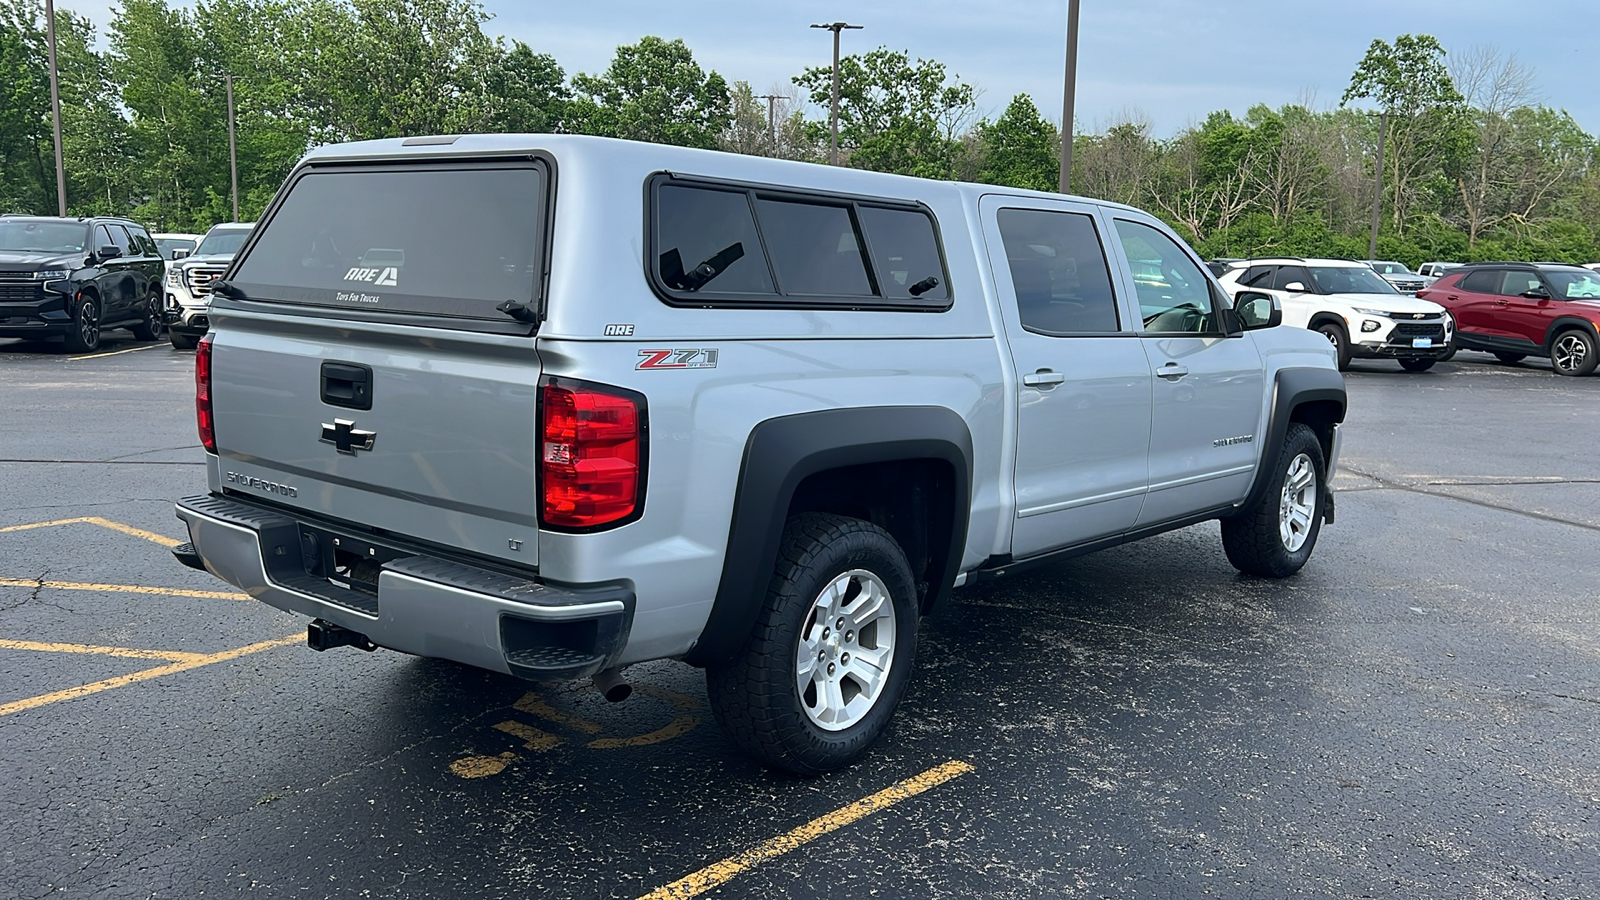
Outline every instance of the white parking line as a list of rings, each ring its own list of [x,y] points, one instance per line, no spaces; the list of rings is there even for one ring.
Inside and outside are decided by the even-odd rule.
[[[154,343],[149,345],[124,349],[116,351],[73,357],[68,357],[69,361],[76,361],[87,360],[152,349],[161,345],[157,343]]]

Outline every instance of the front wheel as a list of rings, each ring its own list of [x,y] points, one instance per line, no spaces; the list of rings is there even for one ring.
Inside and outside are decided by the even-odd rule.
[[[750,638],[731,660],[707,668],[707,686],[713,712],[726,733],[742,749],[766,765],[810,776],[842,768],[860,758],[886,728],[907,686],[915,655],[918,610],[913,578],[903,550],[887,532],[871,523],[841,516],[811,513],[793,517],[786,526],[776,568]]]
[[[1570,376],[1580,376],[1587,375],[1594,371],[1600,362],[1594,339],[1585,331],[1573,329],[1563,333],[1557,337],[1551,346],[1550,357],[1553,367],[1558,374]]]
[[[1230,563],[1246,574],[1282,578],[1296,573],[1308,561],[1319,535],[1324,512],[1325,497],[1322,487],[1326,466],[1321,443],[1309,426],[1291,422],[1279,453],[1269,472],[1269,482],[1255,504],[1222,521],[1221,530],[1225,550]]]
[[[101,340],[100,317],[99,304],[94,296],[87,294],[78,294],[73,308],[75,313],[72,328],[66,335],[65,348],[68,352],[76,353],[93,352],[99,348]]]
[[[1426,371],[1434,366],[1436,359],[1412,358],[1414,359],[1400,359],[1399,363],[1404,370],[1408,372],[1421,372]]]
[[[169,329],[168,334],[168,338],[172,347],[179,350],[192,350],[196,349],[198,341],[197,337],[190,335],[183,335]]]
[[[1333,322],[1324,322],[1315,329],[1327,339],[1334,348],[1336,355],[1338,370],[1342,372],[1347,370],[1351,357],[1351,351],[1348,337],[1343,327]]]
[[[1496,351],[1492,354],[1501,362],[1507,364],[1513,364],[1518,363],[1526,357],[1527,354],[1503,352]]]

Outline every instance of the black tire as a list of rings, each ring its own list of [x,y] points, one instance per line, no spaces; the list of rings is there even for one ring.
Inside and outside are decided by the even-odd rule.
[[[1321,444],[1312,430],[1304,424],[1291,423],[1271,469],[1265,489],[1255,504],[1222,521],[1221,530],[1224,547],[1230,563],[1246,574],[1277,578],[1287,577],[1299,571],[1309,559],[1319,535],[1326,504],[1325,461]],[[1311,514],[1303,529],[1303,542],[1291,549],[1281,530],[1286,481],[1291,470],[1304,455],[1314,477],[1310,500]]]
[[[1452,343],[1451,345],[1445,354],[1437,358],[1437,362],[1444,362],[1452,360],[1455,356],[1458,348]]]
[[[175,332],[169,330],[168,337],[172,347],[179,350],[195,350],[199,339],[197,337],[189,335],[181,335]]]
[[[1351,350],[1348,336],[1342,325],[1329,321],[1317,325],[1315,330],[1321,334],[1334,346],[1337,356],[1337,369],[1342,372],[1347,370],[1351,357]]]
[[[836,515],[807,513],[788,520],[775,570],[750,638],[731,660],[707,668],[707,685],[712,711],[725,732],[740,748],[764,764],[807,776],[843,768],[862,756],[886,728],[906,688],[915,657],[918,609],[912,572],[901,548],[886,531],[868,522]],[[856,721],[833,731],[814,722],[807,697],[816,698],[816,682],[800,687],[799,653],[803,635],[821,636],[821,653],[838,658],[844,635],[830,633],[812,612],[828,587],[857,570],[872,574],[887,594],[893,613],[893,641],[880,687]],[[880,650],[883,644],[874,623],[869,649]],[[849,634],[858,647],[869,647],[865,629],[861,635]],[[849,662],[847,646],[840,665]]]
[[[160,339],[163,327],[160,294],[155,294],[146,300],[146,318],[139,323],[131,326],[130,330],[135,338],[140,341],[154,341]]]
[[[101,344],[100,309],[98,298],[88,293],[80,293],[73,302],[72,328],[65,336],[65,350],[70,353],[94,352]]]
[[[1508,364],[1516,364],[1526,358],[1526,354],[1494,351],[1493,354],[1500,362]]]
[[[1555,371],[1559,374],[1569,376],[1584,376],[1592,373],[1600,362],[1600,356],[1596,352],[1596,342],[1589,333],[1581,329],[1573,328],[1558,334],[1550,345],[1550,358]]]
[[[1404,370],[1408,372],[1422,372],[1432,368],[1437,360],[1433,359],[1417,358],[1400,359],[1399,363]]]

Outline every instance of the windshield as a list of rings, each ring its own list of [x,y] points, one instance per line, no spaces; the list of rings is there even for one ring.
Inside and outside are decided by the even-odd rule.
[[[1556,297],[1566,299],[1600,299],[1600,273],[1585,273],[1547,270],[1544,274],[1554,289]]]
[[[1375,261],[1370,264],[1372,268],[1378,273],[1384,275],[1409,275],[1414,274],[1411,270],[1401,263],[1389,261]]]
[[[213,229],[204,236],[194,256],[230,256],[236,254],[250,233],[250,229],[239,228],[237,229]]]
[[[173,259],[173,251],[177,250],[192,251],[196,248],[196,241],[188,239],[155,239],[161,257],[169,260]]]
[[[1336,293],[1379,294],[1394,295],[1399,293],[1391,284],[1372,269],[1353,266],[1342,266],[1338,267],[1309,267],[1313,280],[1322,293],[1332,294]]]
[[[296,179],[250,249],[236,265],[231,282],[252,300],[333,306],[387,312],[502,319],[511,313],[496,306],[535,304],[541,271],[544,180],[540,166],[510,163],[400,169],[315,169]]]
[[[14,219],[0,220],[0,250],[30,252],[75,253],[83,251],[87,234],[87,226],[81,223],[46,222]]]

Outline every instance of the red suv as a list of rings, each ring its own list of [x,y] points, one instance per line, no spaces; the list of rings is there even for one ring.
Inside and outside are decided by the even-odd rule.
[[[1600,273],[1580,266],[1546,263],[1481,263],[1455,269],[1416,295],[1444,306],[1456,320],[1455,344],[1457,348],[1490,352],[1505,363],[1517,362],[1530,355],[1548,355],[1557,374],[1579,376],[1593,372],[1600,361],[1597,346],[1600,340]]]

